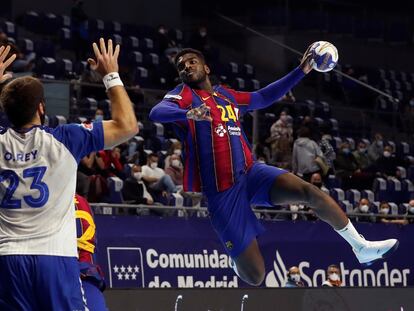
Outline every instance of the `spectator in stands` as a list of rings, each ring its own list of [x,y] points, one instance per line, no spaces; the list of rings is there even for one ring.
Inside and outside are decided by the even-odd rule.
[[[303,177],[304,180],[309,181],[312,174],[317,172],[320,173],[320,168],[315,161],[316,157],[323,157],[323,154],[317,143],[314,140],[310,139],[310,132],[309,128],[305,127],[301,127],[298,132],[298,139],[295,140],[293,148],[292,163],[292,167],[293,173]]]
[[[170,157],[175,154],[176,155],[179,157],[181,156],[182,152],[182,145],[180,141],[176,140],[170,146],[167,152],[167,155],[164,162],[164,170],[168,168],[170,166],[171,160],[170,162]]]
[[[94,121],[96,122],[99,121],[99,122],[104,120],[104,112],[103,110],[98,108],[95,113]]]
[[[171,88],[179,84],[179,79],[175,65],[174,60],[179,50],[177,47],[170,47],[172,48],[167,48],[164,52],[165,57],[163,65],[158,68],[159,71],[160,69],[160,75],[166,79],[166,87]]]
[[[389,218],[382,216],[378,216],[377,218],[377,222],[386,223],[397,224],[402,225],[406,225],[409,223],[407,219],[401,219]],[[387,201],[383,201],[380,203],[379,210],[379,214],[384,215],[389,215],[390,211],[390,206]]]
[[[125,179],[125,175],[123,171],[123,164],[121,161],[121,151],[119,145],[111,150],[105,150],[99,151],[96,155],[96,162],[99,168],[100,174],[104,177],[112,177],[116,176],[122,179]]]
[[[305,127],[309,128],[310,132],[310,136],[309,137],[313,140],[318,141],[320,137],[319,134],[320,136],[319,130],[315,121],[312,116],[308,115],[306,115],[303,119],[301,123],[301,127]]]
[[[278,120],[271,126],[270,131],[270,136],[267,141],[267,143],[270,143],[271,149],[271,164],[277,164],[278,167],[287,167],[283,163],[291,162],[292,147],[293,137],[293,130],[292,125],[287,118],[289,117],[286,111],[282,111]]]
[[[327,279],[323,282],[322,287],[340,287],[341,285],[341,273],[339,268],[337,265],[331,264],[333,265],[328,266],[327,271]]]
[[[403,123],[404,131],[409,134],[413,134],[414,132],[414,96],[409,100],[408,104],[405,105],[403,110],[405,110],[400,114],[402,125]]]
[[[168,32],[168,28],[164,25],[162,24],[158,26],[157,31],[156,40],[158,43],[159,51],[158,51],[160,55],[164,54],[164,53],[167,49],[172,48],[177,46],[175,41],[169,37]]]
[[[353,213],[364,214],[366,214],[366,216],[350,216],[351,220],[352,218],[359,222],[375,222],[375,217],[372,217],[373,211],[370,203],[368,199],[366,198],[362,198],[359,202],[357,206],[354,208]]]
[[[354,173],[358,173],[360,172],[358,164],[351,151],[350,146],[348,142],[343,142],[340,146],[335,163],[336,176],[341,179],[343,189],[347,190],[351,188],[356,188],[352,180]]]
[[[414,199],[412,200],[410,200],[408,204],[407,211],[407,216],[414,216]],[[414,222],[414,218],[409,218],[407,219],[409,224],[413,224]]]
[[[141,204],[146,204],[150,205],[154,203],[154,201],[152,197],[148,191],[145,184],[142,180],[142,175],[141,166],[137,165],[133,165],[131,169],[131,173],[129,177],[124,181],[124,185],[122,191],[124,201],[127,201],[128,203]]]
[[[310,183],[314,185],[323,191],[329,194],[329,190],[324,185],[322,177],[320,173],[313,173],[310,179]]]
[[[396,176],[400,174],[398,173],[397,172],[398,160],[397,160],[393,151],[393,147],[389,145],[388,145],[384,147],[383,154],[376,160],[374,164],[376,173],[376,175],[385,178],[387,178],[391,176]]]
[[[376,161],[383,153],[384,147],[383,138],[381,133],[376,133],[374,137],[374,139],[371,144],[368,148],[368,155],[372,163]]]
[[[148,156],[147,165],[142,166],[142,179],[146,182],[150,189],[157,193],[162,193],[160,192],[166,191],[169,193],[174,193],[178,190],[173,181],[169,175],[165,174],[164,170],[158,167],[158,161],[159,159],[157,154],[153,153]]]
[[[325,176],[332,174],[334,174],[335,170],[334,165],[334,161],[336,158],[336,154],[334,149],[331,143],[332,139],[329,129],[325,126],[321,130],[322,137],[319,143],[320,148],[322,152],[326,163],[329,167],[329,169],[326,175]]]
[[[298,267],[297,266],[293,266],[289,268],[287,275],[287,281],[285,285],[286,288],[293,288],[300,287],[304,287],[304,284],[302,280],[301,279],[300,271]]]
[[[176,187],[178,187],[182,189],[183,183],[183,167],[180,156],[174,153],[170,156],[169,161],[169,166],[165,169],[165,173],[170,176]]]
[[[367,170],[371,168],[372,163],[368,155],[366,143],[364,141],[360,141],[358,144],[357,149],[352,153],[357,163],[358,163],[358,167],[362,170]]]

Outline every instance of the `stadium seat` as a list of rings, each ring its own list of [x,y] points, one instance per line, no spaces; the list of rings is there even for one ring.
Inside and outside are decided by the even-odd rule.
[[[376,178],[373,183],[373,190],[375,194],[375,199],[378,201],[387,201],[388,196],[387,189],[387,182],[385,179],[381,178]]]
[[[131,51],[129,55],[129,64],[131,64],[133,66],[137,66],[143,64],[143,56],[141,52],[137,51]]]
[[[54,58],[50,57],[43,57],[38,60],[35,70],[38,76],[42,78],[52,79],[56,79],[57,77],[57,66],[56,61]]]
[[[408,211],[409,205],[408,203],[403,203],[399,205],[398,212],[399,215],[406,215]]]
[[[134,36],[129,36],[125,38],[124,37],[123,44],[123,50],[124,48],[126,52],[127,51],[138,50],[140,45],[139,43],[140,43],[138,38]]]
[[[402,195],[402,185],[400,181],[396,178],[392,178],[387,180],[387,193],[386,200],[398,203],[402,203],[403,200]]]
[[[60,28],[58,35],[59,41],[62,48],[67,49],[72,49],[72,41],[71,32],[69,28],[62,27],[64,28]]]
[[[330,174],[332,175],[328,175],[328,177],[325,183],[325,185],[328,189],[339,188],[340,188],[341,184],[341,183],[340,179],[335,176],[336,175]]]
[[[408,179],[404,179],[401,184],[402,188],[402,195],[401,202],[407,202],[412,199],[414,198],[414,185],[412,180]]]
[[[6,33],[8,37],[11,37],[16,38],[17,36],[17,31],[16,27],[14,23],[10,21],[1,21],[0,24],[0,29],[1,29]]]
[[[361,198],[361,192],[355,189],[350,189],[345,192],[345,199],[349,201],[350,203],[355,205],[355,204],[359,202]]]
[[[72,61],[69,59],[60,59],[56,61],[56,77],[59,78],[69,78],[73,75],[74,71],[74,69]]]
[[[70,29],[71,25],[71,17],[67,15],[63,14],[61,15],[57,15],[57,27],[63,28],[67,28]]]
[[[361,198],[365,198],[369,200],[369,202],[374,202],[375,198],[375,195],[373,191],[371,190],[365,189],[367,190],[362,190],[361,193]]]
[[[17,44],[20,49],[22,53],[27,54],[33,52],[34,52],[34,44],[32,40],[28,38],[22,38],[17,40]]]
[[[398,215],[399,213],[398,209],[398,205],[396,203],[392,202],[388,202],[388,203],[390,207],[390,214],[393,215]]]
[[[109,203],[119,203],[119,204],[123,203],[123,198],[122,194],[123,182],[120,178],[116,177],[109,177],[108,179],[107,177],[109,192]]]
[[[345,200],[345,194],[343,190],[339,188],[332,188],[334,189],[330,189],[330,195],[337,203],[341,202]]]

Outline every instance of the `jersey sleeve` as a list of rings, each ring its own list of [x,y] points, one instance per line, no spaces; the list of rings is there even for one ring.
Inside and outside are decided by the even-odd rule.
[[[104,138],[103,127],[102,122],[94,122],[87,124],[73,124],[63,125],[59,126],[52,131],[52,135],[59,141],[64,144],[71,153],[78,163],[85,156],[94,151],[98,151],[104,149]]]

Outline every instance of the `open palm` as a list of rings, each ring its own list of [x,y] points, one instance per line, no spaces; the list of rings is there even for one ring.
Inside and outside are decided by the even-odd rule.
[[[1,46],[0,49],[0,84],[13,76],[9,73],[4,73],[6,69],[16,58],[16,54],[14,54],[8,58],[7,57],[10,51],[10,46]]]

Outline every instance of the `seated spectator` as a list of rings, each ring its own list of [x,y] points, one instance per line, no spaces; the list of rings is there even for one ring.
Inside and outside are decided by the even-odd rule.
[[[333,265],[328,266],[327,273],[327,279],[323,282],[322,287],[340,287],[342,282],[341,281],[341,273],[339,268],[337,265],[331,264]]]
[[[148,192],[144,182],[142,180],[142,175],[141,166],[137,165],[133,165],[131,169],[131,175],[124,181],[124,185],[122,191],[123,199],[129,203],[138,204],[146,204],[150,205],[154,203],[153,199],[149,192]]]
[[[410,200],[408,204],[407,212],[407,216],[414,216],[414,200]],[[407,219],[409,224],[413,224],[414,222],[414,218],[409,218]]]
[[[123,164],[121,161],[121,151],[119,145],[111,150],[105,150],[99,151],[96,155],[96,162],[99,168],[99,174],[106,178],[108,177],[112,177],[116,176],[122,179],[125,179],[125,175],[123,171]]]
[[[157,154],[153,153],[147,157],[147,165],[142,166],[142,179],[146,182],[149,187],[149,189],[159,194],[165,191],[169,193],[176,193],[178,189],[175,185],[170,175],[165,174],[164,170],[158,167],[158,161],[159,159]]]
[[[100,122],[104,120],[104,112],[103,110],[98,108],[99,109],[96,109],[94,120],[96,122]]]
[[[364,214],[366,214],[366,216],[350,216],[351,219],[354,219],[359,222],[375,222],[375,217],[372,216],[373,212],[373,210],[370,203],[368,199],[364,198],[363,197],[355,208],[354,207],[353,213]]]
[[[271,157],[272,155],[271,163],[275,164],[280,167],[285,167],[287,166],[282,164],[291,162],[291,158],[293,137],[293,131],[292,124],[288,120],[288,116],[286,111],[282,111],[278,120],[271,126],[270,131],[270,136],[267,140],[271,147]]]
[[[266,163],[268,164],[270,163],[271,155],[270,149],[266,146],[265,140],[267,140],[265,138],[261,138],[257,144],[253,147],[253,152],[258,162],[262,163]]]
[[[329,190],[325,187],[323,182],[322,177],[320,173],[313,173],[310,179],[310,183],[314,185],[326,193],[330,194],[329,193]]]
[[[383,153],[384,147],[383,141],[382,134],[378,133],[376,133],[374,137],[374,139],[371,144],[368,148],[368,156],[372,163],[376,161]]]
[[[357,149],[352,153],[357,163],[359,168],[362,170],[367,170],[371,167],[372,163],[368,155],[366,143],[362,141],[361,140],[358,144]]]
[[[298,132],[298,139],[296,139],[293,147],[292,164],[292,169],[294,174],[301,176],[304,180],[309,181],[311,176],[316,172],[320,173],[320,168],[315,161],[316,157],[323,157],[323,154],[318,145],[314,140],[310,139],[310,132],[309,128],[305,127],[301,127]]]
[[[356,188],[352,181],[352,177],[354,173],[358,173],[360,172],[358,164],[351,151],[349,143],[345,142],[340,145],[339,152],[337,153],[337,157],[335,161],[336,176],[341,179],[343,189],[347,190],[351,188]]]
[[[171,144],[167,152],[167,155],[164,162],[164,170],[168,168],[170,165],[170,157],[175,154],[176,155],[179,157],[181,156],[182,152],[182,146],[181,142],[177,140]]]
[[[165,173],[170,176],[175,185],[176,186],[181,188],[182,190],[183,182],[183,167],[180,156],[179,156],[175,153],[170,156],[169,161],[169,166],[165,169]]]
[[[300,287],[304,287],[304,284],[302,280],[301,279],[300,271],[298,267],[297,266],[293,266],[289,268],[287,275],[287,281],[285,285],[286,288],[293,288]]]
[[[161,56],[168,48],[172,48],[177,46],[175,41],[170,38],[168,34],[168,29],[165,25],[161,24],[160,26],[159,24],[157,31],[156,40],[158,43],[159,50],[158,52]]]
[[[384,148],[383,154],[375,161],[374,165],[376,173],[376,175],[385,178],[392,176],[396,177],[400,173],[397,173],[397,166],[399,165],[399,161],[396,159],[392,146],[387,145]]]
[[[389,218],[382,216],[378,216],[377,218],[377,222],[386,223],[403,225],[407,225],[409,223],[407,219],[401,219]],[[384,201],[383,200],[380,204],[379,209],[379,214],[384,215],[388,215],[390,211],[390,207],[388,203]]]

